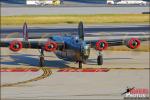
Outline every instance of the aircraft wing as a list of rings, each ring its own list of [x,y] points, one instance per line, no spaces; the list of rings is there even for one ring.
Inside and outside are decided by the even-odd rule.
[[[11,40],[1,40],[0,43],[0,47],[8,47],[13,51],[18,51],[23,48],[34,49],[42,49],[42,48],[46,50],[47,51],[52,51],[60,49],[60,50],[64,48],[64,43],[62,42],[50,41],[52,40],[44,41],[39,41],[37,40],[33,41],[29,41],[15,40],[9,41]]]
[[[99,50],[104,49],[111,46],[118,46],[125,45],[130,48],[133,49],[137,48],[140,44],[142,41],[149,41],[150,39],[149,37],[145,38],[133,38],[119,39],[113,39],[99,40],[87,40],[86,43],[90,44],[92,48],[96,48],[96,46]]]

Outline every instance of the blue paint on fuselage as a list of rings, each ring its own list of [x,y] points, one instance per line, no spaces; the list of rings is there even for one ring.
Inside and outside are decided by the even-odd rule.
[[[54,36],[50,39],[54,40],[52,41],[61,42],[65,44],[66,49],[78,51],[80,51],[80,48],[83,43],[83,45],[86,44],[85,42],[78,39],[78,37],[74,36]]]
[[[64,50],[57,50],[55,53],[58,58],[70,61],[79,61],[88,59],[89,55],[89,54],[85,56],[86,55],[81,56],[81,50],[85,50],[82,48],[87,45],[85,41],[81,40],[76,36],[52,36],[50,39],[56,42],[59,42],[64,43],[65,47]]]

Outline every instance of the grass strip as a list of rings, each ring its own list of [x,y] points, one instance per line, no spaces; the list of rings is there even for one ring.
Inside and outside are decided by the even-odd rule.
[[[97,14],[95,15],[35,15],[15,16],[2,16],[1,19],[1,25],[21,25],[25,22],[26,22],[31,25],[42,25],[59,24],[75,24],[79,22],[79,21],[83,21],[86,24],[100,24],[123,23],[149,23],[149,14]]]

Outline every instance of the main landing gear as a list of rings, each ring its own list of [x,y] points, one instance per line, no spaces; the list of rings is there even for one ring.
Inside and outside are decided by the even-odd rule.
[[[101,52],[100,51],[97,57],[97,65],[103,65],[103,56]],[[79,69],[83,69],[82,68],[83,61],[78,61],[79,65]]]
[[[103,56],[101,52],[99,52],[99,54],[97,58],[97,64],[99,65],[103,65]]]
[[[40,67],[44,67],[44,50],[42,48],[40,51],[40,62],[39,63]]]
[[[82,69],[82,61],[79,61],[79,69]]]

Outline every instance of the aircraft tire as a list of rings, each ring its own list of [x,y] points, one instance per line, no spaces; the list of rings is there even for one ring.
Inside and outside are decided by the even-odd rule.
[[[103,57],[104,56],[100,55],[97,57],[97,64],[99,65],[103,65]]]
[[[79,61],[79,68],[82,69],[82,61]]]
[[[44,57],[40,57],[40,67],[44,67]]]

